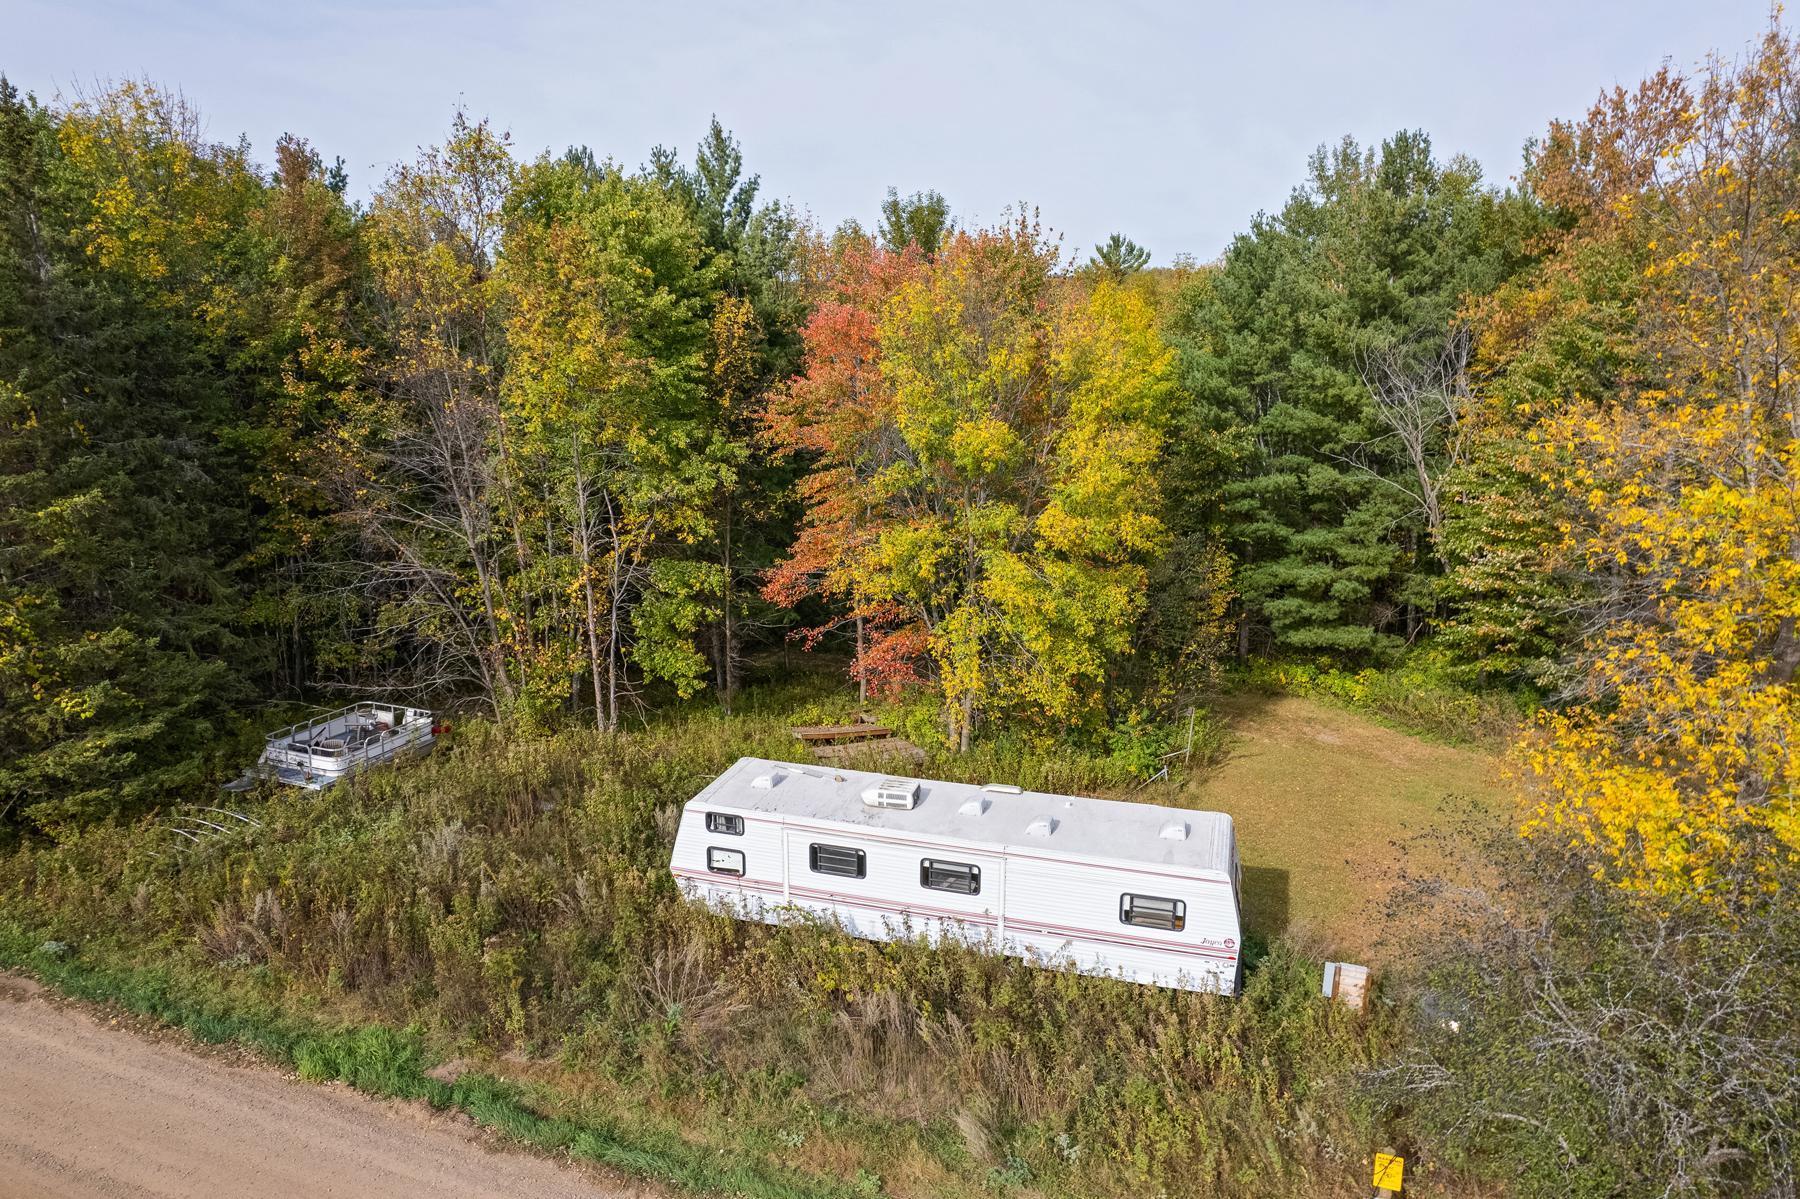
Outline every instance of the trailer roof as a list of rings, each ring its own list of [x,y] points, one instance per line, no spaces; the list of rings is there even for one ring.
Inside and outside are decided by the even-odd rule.
[[[996,791],[993,787],[747,757],[740,759],[693,798],[694,802],[728,811],[771,814],[1038,852],[1146,864],[1159,864],[1232,877],[1235,854],[1233,823],[1227,814],[1030,791]],[[912,810],[869,807],[863,801],[863,792],[893,778],[918,784],[918,803]]]

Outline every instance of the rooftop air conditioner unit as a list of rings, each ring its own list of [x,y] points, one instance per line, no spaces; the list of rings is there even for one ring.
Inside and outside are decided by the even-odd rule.
[[[919,789],[917,782],[895,779],[883,779],[875,786],[861,793],[865,805],[870,807],[909,810],[917,806]]]

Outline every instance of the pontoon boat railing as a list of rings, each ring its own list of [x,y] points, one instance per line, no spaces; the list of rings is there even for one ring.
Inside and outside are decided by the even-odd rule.
[[[292,749],[318,756],[338,758],[357,752],[367,751],[368,743],[354,747],[348,746],[329,748],[316,745],[312,738],[313,730],[321,730],[338,720],[358,714],[373,715],[376,711],[391,712],[401,718],[392,723],[390,732],[399,730],[405,722],[404,716],[416,710],[401,706],[380,704],[372,701],[365,701],[302,722],[298,722],[267,736],[266,741],[272,747],[280,743],[289,743]],[[302,733],[305,737],[305,746],[291,745]]]

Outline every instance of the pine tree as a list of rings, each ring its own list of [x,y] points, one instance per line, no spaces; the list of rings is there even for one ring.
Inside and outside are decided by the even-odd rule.
[[[1432,550],[1423,518],[1408,498],[1407,466],[1373,402],[1363,372],[1376,351],[1420,356],[1439,352],[1465,296],[1486,292],[1504,274],[1507,260],[1493,234],[1494,201],[1467,160],[1438,164],[1423,134],[1401,133],[1370,152],[1348,141],[1312,157],[1309,183],[1275,217],[1261,217],[1233,244],[1220,268],[1194,281],[1177,307],[1170,335],[1182,350],[1191,402],[1174,448],[1213,461],[1224,448],[1236,461],[1235,477],[1216,490],[1189,482],[1183,529],[1217,525],[1239,563],[1241,649],[1261,630],[1275,647],[1357,660],[1380,657],[1420,631],[1431,602]]]
[[[688,169],[669,151],[654,153],[651,177],[686,204],[701,232],[717,288],[709,302],[710,343],[706,371],[707,391],[722,474],[712,508],[707,539],[719,582],[708,639],[716,693],[728,711],[739,686],[743,656],[759,629],[781,624],[775,610],[761,598],[760,579],[792,542],[794,466],[757,451],[763,394],[798,368],[806,298],[799,280],[801,228],[787,204],[757,202],[760,177],[745,174],[741,147],[715,116]]]
[[[235,151],[199,143],[192,114],[170,97],[132,85],[65,114],[52,114],[0,81],[0,473],[0,809],[52,828],[132,811],[202,778],[241,698],[247,653],[237,626],[243,594],[230,569],[249,549],[238,466],[221,441],[237,417],[231,377],[215,354],[194,302],[230,264],[213,231],[229,231],[258,187]]]
[[[1094,254],[1090,260],[1090,265],[1116,282],[1143,269],[1149,264],[1150,251],[1120,233],[1114,232],[1106,242],[1096,245]]]

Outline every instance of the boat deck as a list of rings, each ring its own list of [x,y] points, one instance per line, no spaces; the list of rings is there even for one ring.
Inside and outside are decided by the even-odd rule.
[[[236,786],[249,786],[258,778],[318,790],[360,770],[411,752],[427,752],[435,742],[436,727],[430,710],[365,702],[300,722],[269,735],[259,762]]]

